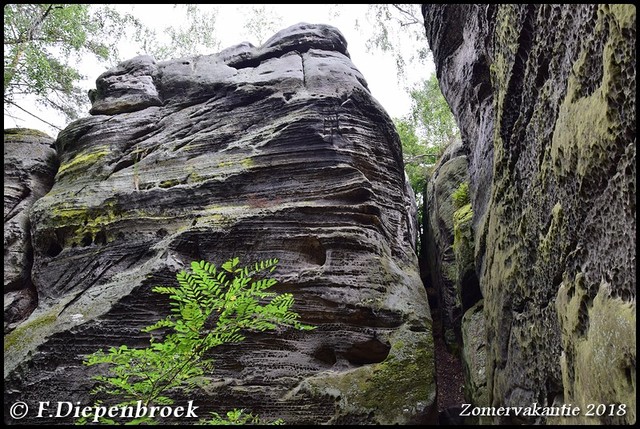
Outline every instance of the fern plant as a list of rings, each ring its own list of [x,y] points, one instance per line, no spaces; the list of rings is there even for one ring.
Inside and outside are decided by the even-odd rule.
[[[113,347],[107,351],[99,350],[87,356],[83,363],[89,366],[106,363],[109,367],[108,374],[94,377],[99,383],[91,394],[101,393],[116,397],[121,401],[115,406],[122,407],[141,405],[147,407],[151,405],[163,406],[174,404],[169,394],[176,389],[186,393],[207,382],[203,376],[213,370],[213,360],[205,357],[208,351],[220,345],[242,342],[247,331],[272,331],[285,326],[308,331],[314,327],[300,322],[298,314],[290,309],[295,302],[291,293],[278,294],[266,291],[278,282],[272,278],[259,278],[261,273],[272,274],[279,260],[271,259],[258,262],[250,266],[239,267],[239,258],[232,258],[219,268],[209,262],[201,261],[191,263],[191,272],[183,270],[177,274],[178,286],[155,286],[153,292],[169,295],[171,302],[171,315],[141,330],[148,333],[167,332],[164,336],[151,334],[149,346],[145,348]],[[258,418],[237,409],[227,413],[226,419],[214,413],[214,418],[209,421],[202,420],[198,423],[235,424],[248,421],[259,422]],[[127,421],[131,424],[155,421],[151,417],[143,416]],[[117,421],[101,416],[97,421],[113,424]],[[78,423],[86,423],[89,418],[81,418]]]
[[[461,183],[456,190],[452,193],[452,197],[455,208],[458,209],[470,203],[469,186],[469,182],[466,181]]]

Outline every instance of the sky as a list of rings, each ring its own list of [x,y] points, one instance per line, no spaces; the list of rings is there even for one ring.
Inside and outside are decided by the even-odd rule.
[[[430,60],[422,64],[408,64],[406,68],[406,79],[399,80],[394,58],[391,54],[378,51],[369,52],[366,47],[366,42],[373,32],[373,26],[378,25],[368,14],[368,4],[329,5],[309,4],[296,4],[292,5],[265,5],[270,15],[278,22],[276,31],[301,22],[332,25],[338,28],[346,38],[349,53],[354,64],[364,76],[373,95],[387,111],[392,118],[400,117],[409,113],[411,103],[406,88],[412,86],[420,80],[428,78],[434,70],[434,65]],[[217,8],[216,36],[220,43],[220,50],[247,40],[257,46],[261,43],[244,28],[247,16],[252,12],[251,7],[264,5],[226,5],[198,5],[205,10],[212,7]],[[119,10],[133,13],[147,25],[160,30],[181,21],[181,11],[168,4],[145,5],[137,4],[115,5]],[[4,128],[18,127],[33,128],[44,131],[55,137],[58,130],[13,109],[12,113],[18,120],[4,115]],[[87,77],[81,84],[86,91],[95,87],[95,80],[100,74],[108,69],[108,65],[98,63],[92,59],[87,59],[79,64],[81,72]],[[62,128],[68,123],[61,115],[39,107],[29,107],[43,118]],[[407,58],[418,49],[419,45],[413,40],[406,38],[400,41]],[[139,53],[125,45],[120,45],[121,58],[128,59]],[[426,38],[423,37],[419,44],[426,46]],[[202,54],[211,54],[216,52],[202,52]],[[24,104],[34,106],[32,102]]]

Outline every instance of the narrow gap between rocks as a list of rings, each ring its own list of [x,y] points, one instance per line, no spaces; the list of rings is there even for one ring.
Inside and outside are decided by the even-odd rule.
[[[437,407],[440,424],[454,424],[459,418],[458,411],[463,403],[465,403],[464,394],[464,377],[462,363],[460,357],[454,353],[448,351],[444,339],[444,335],[442,327],[441,310],[439,305],[437,293],[426,280],[425,282],[433,322],[434,352],[435,360],[437,395]],[[462,349],[462,344],[457,345]],[[428,276],[423,276],[423,280]]]

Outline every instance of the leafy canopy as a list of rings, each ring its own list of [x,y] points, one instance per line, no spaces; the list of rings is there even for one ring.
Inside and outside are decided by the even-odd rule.
[[[149,346],[144,348],[112,347],[107,351],[99,350],[89,355],[83,363],[89,365],[108,364],[108,374],[93,377],[100,383],[91,393],[101,393],[119,398],[118,407],[136,405],[139,401],[144,405],[172,405],[171,391],[188,392],[207,383],[205,375],[213,371],[214,361],[207,354],[211,349],[224,344],[237,343],[244,340],[246,332],[273,331],[286,326],[308,331],[315,327],[300,322],[298,314],[290,309],[295,302],[291,293],[278,294],[267,290],[278,282],[272,278],[258,278],[260,273],[270,274],[275,270],[278,260],[272,259],[261,261],[250,266],[240,267],[238,258],[234,258],[217,267],[206,261],[192,262],[190,272],[183,270],[177,274],[178,286],[158,286],[153,288],[154,292],[168,295],[171,300],[171,315],[141,330],[150,333],[158,333],[158,337],[152,334]],[[225,418],[215,413],[213,419],[199,422],[209,424],[226,422],[257,422],[259,418],[233,409]],[[150,422],[148,416],[130,421],[134,423]],[[114,424],[114,420],[101,417],[98,421]],[[79,423],[85,423],[88,419],[81,419]]]
[[[27,95],[35,95],[40,103],[60,111],[72,119],[76,114],[76,105],[85,94],[74,84],[83,77],[72,63],[84,54],[90,54],[100,60],[108,60],[112,52],[102,36],[105,29],[103,24],[90,14],[88,5],[50,4],[6,4],[4,9],[4,101],[6,110],[7,104],[15,106],[19,97]]]
[[[413,189],[417,196],[422,194],[430,168],[435,164],[448,145],[460,137],[456,122],[447,102],[441,93],[436,76],[432,74],[429,79],[423,80],[410,90],[412,104],[410,114],[394,121],[402,144],[405,166]]]
[[[418,207],[418,222],[419,232],[418,237],[419,245],[424,232],[423,222],[424,214],[424,197],[427,181],[433,167],[448,145],[460,137],[455,120],[447,103],[440,90],[436,75],[432,74],[430,78],[419,82],[410,92],[412,102],[411,113],[402,118],[394,120],[397,132],[401,140],[405,170],[412,188],[415,194]],[[417,249],[422,252],[420,244]]]
[[[39,105],[61,113],[69,120],[77,118],[79,114],[88,110],[88,99],[80,84],[85,77],[79,72],[81,59],[86,56],[99,62],[114,65],[121,60],[118,49],[120,41],[125,40],[141,54],[154,55],[158,61],[177,55],[183,56],[195,54],[198,50],[218,48],[215,36],[215,11],[202,11],[198,5],[189,4],[173,6],[186,9],[186,24],[180,27],[168,26],[160,33],[150,29],[130,13],[120,11],[111,5],[89,4],[6,4],[4,8],[4,110],[9,116],[14,109],[18,109],[54,127],[60,128],[27,110],[25,102],[29,97],[34,98]]]

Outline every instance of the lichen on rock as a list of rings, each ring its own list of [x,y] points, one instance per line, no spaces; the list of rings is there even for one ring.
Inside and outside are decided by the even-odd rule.
[[[526,406],[532,403],[623,403],[628,409],[624,416],[601,415],[588,422],[635,424],[635,367],[621,362],[635,361],[635,352],[623,347],[607,347],[601,342],[616,325],[622,332],[635,318],[635,258],[636,56],[635,5],[521,5],[424,5],[425,26],[441,87],[456,117],[468,156],[476,271],[484,300],[487,346],[487,387],[489,403],[495,406]],[[599,371],[588,376],[586,368],[605,361],[615,364],[610,377]],[[498,423],[544,423],[544,418],[520,419],[512,416],[494,419]],[[554,423],[574,423],[573,418],[559,418]]]

